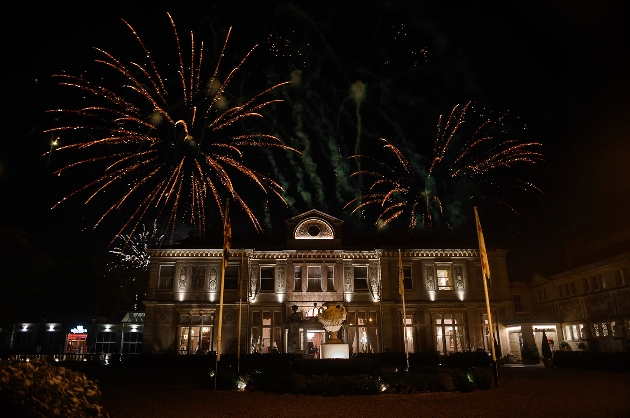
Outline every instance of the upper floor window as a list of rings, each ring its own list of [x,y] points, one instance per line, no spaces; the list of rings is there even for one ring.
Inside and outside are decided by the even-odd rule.
[[[159,271],[158,290],[172,290],[173,288],[174,271],[175,267],[174,265],[161,265]]]
[[[334,266],[328,266],[327,271],[328,269],[327,276],[327,291],[331,292],[335,290],[334,287]]]
[[[239,285],[238,281],[239,279],[239,265],[228,265],[225,270],[224,283],[224,290],[239,290]]]
[[[527,313],[525,295],[523,294],[517,294],[515,295],[514,296],[514,307],[515,313]]]
[[[355,266],[353,270],[354,270],[354,291],[368,291],[368,271],[367,266]]]
[[[403,281],[404,289],[407,290],[411,290],[413,289],[412,276],[412,271],[411,266],[403,266]]]
[[[315,291],[322,292],[322,281],[321,266],[307,266],[307,291]]]
[[[546,288],[542,288],[537,290],[538,297],[538,301],[541,302],[547,300],[547,293]]]
[[[302,290],[302,267],[300,266],[295,266],[294,269],[294,291],[301,292]]]
[[[584,288],[584,292],[586,293],[590,292],[590,288],[589,279],[585,277],[583,278],[582,279],[583,286]]]
[[[571,281],[573,282],[570,282],[570,291],[571,295],[573,295],[577,294],[577,290],[575,281]]]
[[[627,284],[628,284],[628,275],[627,277],[628,272],[628,268],[624,269],[619,269],[615,271],[615,276],[616,286],[619,287],[623,286]]]
[[[591,285],[593,291],[598,291],[603,290],[603,279],[601,274],[599,275],[590,277],[590,281]]]
[[[562,285],[558,285],[558,293],[560,298],[564,297],[563,292],[563,287]]]
[[[273,266],[262,266],[260,269],[260,291],[273,292],[275,289],[274,284],[275,286],[274,274],[275,270]]]
[[[451,274],[451,270],[450,266],[437,266],[437,272],[438,290],[453,290],[453,284]]]

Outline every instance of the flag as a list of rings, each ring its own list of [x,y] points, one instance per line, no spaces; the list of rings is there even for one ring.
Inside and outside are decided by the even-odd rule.
[[[482,270],[484,278],[488,283],[490,280],[490,272],[486,249],[483,235],[476,207],[474,207],[474,211],[476,220],[476,225],[479,244],[481,263]]]
[[[404,296],[404,277],[403,268],[400,248],[399,250],[399,261],[398,265],[399,281],[399,292],[401,296]]]
[[[230,246],[232,235],[230,218],[229,217],[229,198],[226,202],[226,207],[224,217],[224,233],[223,256],[223,270],[227,267],[230,254]]]

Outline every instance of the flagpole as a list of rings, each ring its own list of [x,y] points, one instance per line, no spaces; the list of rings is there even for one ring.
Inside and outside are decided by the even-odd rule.
[[[240,368],[241,346],[241,336],[242,314],[242,273],[244,254],[244,249],[241,250],[241,263],[239,267],[238,281],[239,303],[239,309],[237,343],[238,348],[237,357],[237,373],[241,374],[240,373]]]
[[[493,371],[494,376],[495,386],[499,387],[499,379],[497,362],[495,348],[495,341],[491,311],[487,283],[490,278],[490,272],[485,243],[476,207],[473,207],[475,215],[480,252],[480,256],[482,265],[482,271],[484,290],[488,321],[488,326],[491,349]]]
[[[404,278],[402,262],[401,254],[401,250],[399,248],[399,292],[401,295],[402,300],[403,318],[403,332],[405,349],[406,361],[406,369],[408,372],[409,368],[408,343],[406,328],[406,311],[404,293]]]
[[[224,240],[222,262],[222,266],[220,288],[219,310],[218,321],[217,348],[217,354],[215,364],[215,391],[217,388],[217,377],[219,373],[219,368],[221,352],[222,332],[222,318],[223,312],[224,290],[225,271],[227,262],[229,258],[231,231],[231,226],[229,216],[229,199],[227,199],[224,217]]]

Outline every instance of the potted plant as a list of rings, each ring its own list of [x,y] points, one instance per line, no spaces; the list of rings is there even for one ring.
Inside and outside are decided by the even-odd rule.
[[[569,351],[570,346],[568,342],[564,340],[562,341],[560,341],[558,345],[559,345],[559,348],[563,351]]]
[[[523,364],[536,364],[540,363],[540,354],[536,345],[533,341],[532,343],[523,343],[521,350],[521,356]]]
[[[542,337],[541,348],[543,360],[543,362],[546,368],[553,368],[553,359],[551,350],[545,331],[543,331]]]
[[[584,351],[588,348],[587,347],[586,343],[582,342],[580,342],[581,343],[578,343],[577,347],[580,351]]]

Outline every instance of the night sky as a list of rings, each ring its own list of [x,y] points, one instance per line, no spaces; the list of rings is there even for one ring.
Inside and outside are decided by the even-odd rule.
[[[520,213],[519,217],[488,201],[478,204],[488,247],[510,247],[511,278],[525,280],[533,271],[556,272],[564,267],[562,233],[570,228],[601,233],[629,226],[627,213],[630,207],[630,132],[627,34],[624,27],[627,8],[623,1],[599,2],[542,1],[530,2],[474,2],[359,1],[259,2],[202,2],[203,6],[188,7],[185,2],[160,2],[149,7],[117,2],[92,2],[88,5],[16,5],[20,9],[5,17],[3,94],[5,98],[6,130],[0,146],[0,194],[3,201],[0,225],[23,230],[34,247],[51,252],[70,248],[104,252],[129,210],[116,213],[93,232],[92,225],[103,213],[102,207],[81,204],[81,198],[70,200],[51,211],[52,204],[95,177],[92,166],[61,178],[52,174],[71,157],[46,156],[52,136],[41,132],[58,123],[46,109],[78,107],[80,98],[73,89],[59,87],[50,76],[65,70],[76,74],[94,69],[95,45],[123,60],[136,60],[140,50],[121,18],[132,24],[154,56],[169,57],[173,49],[172,32],[166,12],[171,13],[183,41],[191,29],[205,43],[204,59],[214,63],[230,25],[233,29],[221,68],[232,69],[255,44],[259,46],[234,78],[235,97],[255,94],[261,87],[297,78],[300,82],[279,90],[275,98],[284,99],[266,112],[263,128],[303,152],[303,157],[258,157],[251,163],[271,176],[280,175],[290,201],[289,208],[253,194],[252,208],[263,226],[281,229],[285,219],[315,207],[369,233],[369,227],[349,218],[343,204],[358,186],[339,178],[349,175],[347,158],[356,148],[357,130],[361,130],[361,153],[382,156],[378,138],[384,138],[427,159],[424,150],[433,150],[437,117],[471,101],[480,107],[509,112],[511,129],[527,126],[519,138],[525,142],[538,142],[545,161],[536,165],[515,165],[507,175],[532,181],[546,193],[544,198],[510,192],[502,196]],[[442,201],[458,224],[463,242],[471,237],[472,202],[451,203],[461,198],[447,192]],[[241,233],[255,232],[242,213],[235,209],[233,222]],[[365,89],[359,105],[350,92],[358,80]],[[214,228],[221,222],[215,207],[208,212],[207,224]],[[433,245],[431,234],[418,234],[419,247]],[[405,232],[404,225],[392,224],[392,230]],[[188,231],[183,225],[177,233],[184,237]]]

